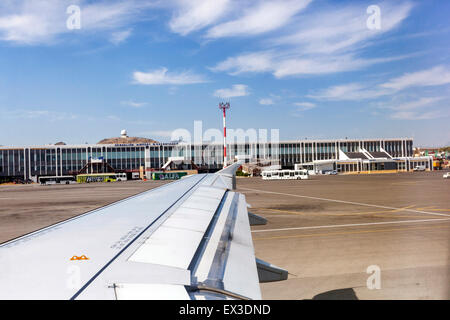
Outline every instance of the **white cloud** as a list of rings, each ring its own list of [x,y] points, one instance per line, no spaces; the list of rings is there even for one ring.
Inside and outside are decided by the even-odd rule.
[[[273,60],[274,55],[269,52],[259,52],[255,53],[243,54],[236,57],[230,57],[223,61],[219,63],[214,67],[209,69],[216,72],[221,72],[226,71],[232,75],[236,75],[241,73],[252,72],[264,72],[272,70]]]
[[[106,118],[109,120],[115,121],[119,121],[120,119],[118,116],[114,115],[108,115]]]
[[[241,84],[237,84],[232,86],[232,88],[229,88],[219,89],[214,92],[214,96],[221,98],[228,98],[235,97],[246,96],[249,94],[248,90],[248,86]]]
[[[390,101],[381,101],[371,104],[371,106],[379,109],[374,112],[380,114],[380,110],[389,110],[386,114],[390,119],[405,120],[421,120],[432,119],[449,116],[450,114],[446,109],[448,109],[446,103],[438,103],[448,98],[444,97],[422,97],[414,100],[415,94],[407,95],[409,101],[405,101],[405,96],[400,95],[396,95],[391,98]]]
[[[433,104],[444,99],[443,97],[423,97],[421,98],[417,100],[416,100],[393,105],[389,107],[396,110],[407,111],[414,110],[426,107],[428,107]]]
[[[298,107],[298,111],[304,111],[312,109],[316,107],[317,106],[313,103],[307,102],[297,102],[293,104]]]
[[[325,58],[321,57],[301,58],[285,59],[275,64],[274,72],[274,76],[278,78],[282,78],[287,76],[302,75],[326,74],[357,70],[374,63],[369,60],[356,59],[351,55],[343,55],[341,56],[337,56]]]
[[[137,102],[130,100],[128,101],[122,101],[121,104],[124,105],[130,106],[132,107],[139,108],[144,106],[148,104],[144,102]]]
[[[425,70],[411,73],[407,73],[397,78],[395,78],[381,85],[382,87],[397,90],[402,90],[409,87],[430,86],[435,86],[442,85],[450,83],[450,69],[443,66],[437,66],[430,69]]]
[[[370,86],[357,83],[351,83],[343,85],[333,86],[313,94],[306,96],[317,100],[340,101],[355,101],[375,99],[384,96],[392,96],[391,101],[382,101],[372,104],[376,109],[389,109],[388,117],[392,119],[401,120],[422,120],[433,119],[450,116],[450,113],[447,104],[440,104],[438,103],[448,98],[444,97],[421,97],[414,100],[404,101],[400,93],[404,90],[411,87],[425,87],[442,85],[450,82],[446,74],[447,71],[441,67],[436,67],[427,70],[413,73],[408,73],[384,83]],[[407,96],[415,96],[415,93],[409,92]]]
[[[418,99],[410,101],[395,102],[385,103],[378,103],[378,108],[388,109],[392,111],[389,114],[389,118],[393,119],[402,120],[421,120],[434,119],[444,117],[448,117],[450,114],[446,102],[444,105],[437,103],[439,102],[448,99],[444,97],[423,97]]]
[[[39,2],[23,1],[15,8],[11,2],[4,2],[0,4],[0,40],[22,43],[29,43],[45,39],[46,40],[50,38],[55,34],[64,31],[65,24],[58,28],[56,26],[58,22],[63,23],[63,15],[58,19],[55,13],[55,9],[59,8],[64,13],[64,7],[60,5],[57,1]],[[52,25],[57,28],[52,28]]]
[[[365,85],[358,83],[352,83],[334,86],[328,88],[307,96],[307,97],[320,100],[331,100],[335,101],[354,100],[354,101],[377,98],[383,96],[391,95],[411,87],[424,87],[444,85],[450,83],[450,71],[442,66],[438,66],[422,71],[410,73],[406,73],[400,77],[394,78],[384,83],[372,85]],[[435,102],[438,98],[423,98],[403,106],[402,109],[408,109],[417,108],[424,104]]]
[[[217,38],[235,36],[254,35],[263,33],[277,29],[288,23],[291,18],[306,7],[312,0],[286,0],[282,1],[278,1],[260,1],[257,5],[247,8],[244,13],[243,16],[235,20],[224,22],[209,29],[206,35],[207,38]]]
[[[390,117],[391,119],[402,120],[426,120],[438,118],[445,116],[443,113],[434,111],[425,112],[409,111],[400,111],[393,113]]]
[[[307,57],[300,56],[296,50],[280,50],[279,52],[271,51],[266,51],[247,53],[234,57],[230,57],[209,69],[215,72],[227,72],[231,75],[236,75],[244,73],[253,73],[270,72],[277,78],[282,78],[291,76],[320,75],[359,70],[375,64],[404,59],[412,55],[397,56],[393,57],[364,59],[355,57],[353,53],[345,54],[338,54],[330,56],[324,56],[318,55]]]
[[[132,31],[131,29],[127,29],[129,30],[120,31],[112,33],[110,38],[110,42],[116,45],[117,45],[123,42],[131,35]]]
[[[326,89],[321,90],[314,94],[307,95],[308,99],[309,98],[320,100],[343,101],[355,100],[355,101],[374,98],[386,95],[391,93],[393,91],[387,90],[381,90],[375,87],[371,88],[358,83],[348,83],[350,84],[339,85],[330,87]]]
[[[263,98],[259,100],[259,104],[264,105],[273,105],[274,103],[273,99],[269,98]]]
[[[367,16],[366,11],[367,6],[360,4],[352,4],[339,9],[335,6],[315,8],[299,16],[289,29],[301,30],[294,33],[288,33],[284,28],[277,37],[265,41],[267,49],[255,52],[247,52],[233,57],[229,57],[210,69],[217,72],[227,72],[232,75],[237,75],[243,73],[271,72],[277,79],[291,76],[318,75],[360,70],[372,65],[411,57],[411,55],[377,58],[364,58],[360,56],[363,50],[381,35],[393,30],[401,24],[409,15],[413,6],[411,2],[384,2],[380,4],[382,12],[382,30],[369,30],[366,25]],[[238,35],[245,32],[245,27],[236,27],[236,34],[230,32],[230,35]],[[221,24],[209,30],[216,30]],[[267,22],[270,26],[271,19],[267,18]]]
[[[173,15],[169,23],[169,26],[173,32],[185,35],[197,30],[201,29],[217,21],[222,15],[226,13],[230,6],[231,0],[181,0],[176,2],[178,6],[177,13]]]
[[[43,121],[48,121],[52,122],[59,121],[65,121],[74,120],[80,117],[75,114],[64,112],[60,112],[49,110],[32,110],[16,109],[14,110],[0,110],[0,114],[1,118],[8,119],[39,119]]]
[[[118,0],[93,2],[86,0],[48,0],[44,1],[26,0],[17,0],[15,1],[4,1],[0,2],[0,40],[25,45],[44,44],[51,43],[57,40],[59,35],[68,34],[77,35],[95,31],[97,33],[104,31],[117,30],[128,24],[136,22],[136,19],[140,19],[145,9],[154,6],[152,1],[147,0],[143,1],[131,0]],[[65,12],[69,5],[78,5],[81,10],[81,29],[77,30],[69,30],[66,26],[66,21],[70,15]]]
[[[177,85],[194,84],[208,82],[203,76],[195,74],[189,71],[185,71],[180,73],[169,73],[167,68],[162,68],[147,72],[134,71],[133,75],[133,79],[136,84],[152,85]]]
[[[366,42],[392,30],[401,24],[401,22],[408,17],[413,6],[411,2],[397,2],[395,3],[386,1],[378,4],[381,10],[381,30],[369,30],[366,24],[368,16],[366,13],[367,4],[361,4],[353,3],[349,6],[329,7],[303,16],[297,27],[298,32],[278,38],[272,41],[277,44],[281,44],[294,45],[301,48],[303,52],[311,54],[329,54],[339,52],[348,52],[361,48]]]
[[[54,122],[55,121],[62,121],[73,120],[78,118],[78,115],[77,115],[70,113],[62,112],[58,112],[46,110],[28,110],[24,111],[24,116],[31,119],[38,118],[45,118],[46,120]]]

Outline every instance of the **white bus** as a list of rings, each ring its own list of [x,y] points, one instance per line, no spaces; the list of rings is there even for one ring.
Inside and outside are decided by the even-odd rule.
[[[76,178],[73,176],[43,176],[38,178],[40,179],[38,180],[41,185],[61,184],[71,184],[76,183]]]
[[[127,181],[127,174],[125,173],[118,173],[114,174],[116,175],[116,181]]]
[[[309,175],[307,170],[273,170],[271,171],[263,171],[262,174],[262,179],[265,180],[282,180],[293,179],[302,180],[309,179]]]

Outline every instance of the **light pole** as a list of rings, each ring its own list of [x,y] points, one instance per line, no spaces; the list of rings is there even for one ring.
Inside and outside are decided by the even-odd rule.
[[[225,168],[227,165],[226,143],[226,110],[230,108],[230,103],[228,102],[226,103],[219,103],[219,109],[223,110],[223,125],[224,133],[223,131],[224,140],[223,145],[224,149],[223,153],[224,157],[223,167]]]

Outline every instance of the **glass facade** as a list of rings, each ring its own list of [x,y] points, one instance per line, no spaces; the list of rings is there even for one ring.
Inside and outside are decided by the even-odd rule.
[[[223,167],[223,149],[221,144],[187,145],[179,145],[172,143],[166,144],[136,145],[110,145],[56,146],[13,148],[0,148],[0,177],[15,177],[30,178],[34,176],[75,174],[85,166],[90,159],[102,158],[116,170],[129,171],[138,170],[142,167],[149,169],[159,169],[167,162],[169,157],[178,156],[192,159],[197,165],[210,169],[217,169]],[[339,151],[348,152],[357,152],[362,148],[370,152],[379,152],[384,150],[394,157],[413,157],[413,139],[394,139],[390,140],[376,139],[374,140],[341,140],[297,141],[281,142],[277,144],[263,143],[251,143],[231,144],[227,145],[228,159],[232,159],[237,155],[246,157],[246,161],[263,160],[273,161],[278,159],[281,166],[285,168],[293,168],[295,164],[311,162],[317,160],[339,159]]]

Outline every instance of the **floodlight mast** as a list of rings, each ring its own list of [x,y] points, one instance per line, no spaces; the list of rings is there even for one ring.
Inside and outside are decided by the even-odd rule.
[[[230,109],[230,104],[229,102],[225,103],[221,102],[220,104],[219,102],[219,109],[223,110],[223,149],[224,147],[223,153],[224,157],[223,164],[224,169],[227,165],[227,161],[226,146],[227,146],[226,141],[226,110],[229,109]]]

